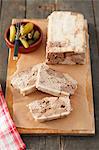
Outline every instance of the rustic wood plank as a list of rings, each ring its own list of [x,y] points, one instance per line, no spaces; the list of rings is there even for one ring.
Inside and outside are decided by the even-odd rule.
[[[2,3],[1,19],[0,26],[1,33],[0,34],[1,34],[0,37],[0,53],[1,51],[0,56],[0,83],[1,81],[3,88],[3,92],[5,89],[6,74],[7,68],[7,63],[8,53],[8,49],[5,44],[4,39],[4,33],[6,28],[10,25],[12,18],[24,18],[25,14],[25,0],[14,0],[14,3],[13,0],[3,0]]]
[[[0,19],[1,17],[1,11],[2,1],[0,0]]]
[[[47,136],[46,139],[46,150],[59,150],[60,148],[60,137],[58,136]]]
[[[22,134],[22,138],[24,142],[26,145],[27,150],[39,150],[39,146],[40,144],[39,141],[40,143],[39,136],[31,136],[27,135],[29,136],[24,135],[24,137]],[[42,150],[43,150],[43,149],[42,148]]]
[[[40,136],[39,139],[39,149],[37,150],[45,150],[46,148],[46,136]]]
[[[94,15],[95,19],[94,17],[95,21],[95,25],[96,29],[97,39],[98,51],[99,49],[99,0],[92,0],[93,5]]]
[[[94,136],[96,137],[62,137],[62,141],[64,141],[62,143],[61,150],[98,150],[99,149],[99,145],[98,141],[99,135],[98,137]]]
[[[46,147],[46,139],[45,141],[46,137],[44,136],[31,136],[27,135],[29,136],[25,135],[23,136],[22,134],[22,136],[24,143],[26,143],[27,150],[47,150]]]
[[[83,137],[61,137],[61,149],[63,150],[67,149],[72,150],[79,150],[79,149],[83,150],[88,149],[92,149],[97,150],[99,147],[98,138],[99,140],[99,100],[98,102],[99,96],[99,70],[96,69],[99,68],[98,50],[96,35],[95,31],[94,18],[92,3],[92,2],[88,0],[83,2],[82,0],[80,2],[79,0],[76,2],[72,0],[71,1],[65,0],[62,1],[58,0],[58,2],[56,8],[58,10],[66,10],[77,11],[83,13],[87,19],[89,24],[89,28],[90,42],[91,55],[92,65],[92,72],[93,80],[94,98],[95,104],[96,126],[96,132],[98,132],[95,137],[87,137],[89,138]],[[98,24],[99,26],[99,23]]]
[[[51,12],[55,10],[55,0],[48,0],[50,1],[42,0],[29,0],[31,1],[27,1],[26,14],[26,18],[46,18]]]

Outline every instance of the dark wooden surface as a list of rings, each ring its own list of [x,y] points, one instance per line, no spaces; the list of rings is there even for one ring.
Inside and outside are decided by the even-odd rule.
[[[26,135],[22,135],[22,140],[26,143],[27,149],[28,150],[99,150],[99,0],[0,0],[0,83],[2,84],[3,90],[4,92],[5,90],[6,81],[7,63],[8,53],[8,49],[5,44],[4,39],[4,32],[6,28],[10,25],[12,18],[46,18],[52,11],[57,10],[68,10],[82,12],[85,16],[87,19],[89,24],[90,44],[92,71],[93,84],[94,100],[95,108],[96,128],[96,135],[92,137],[83,137],[63,136],[38,136],[30,135],[32,136]]]

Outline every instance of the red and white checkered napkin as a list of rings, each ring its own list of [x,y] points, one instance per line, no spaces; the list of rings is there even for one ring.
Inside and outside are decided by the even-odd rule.
[[[26,147],[21,138],[11,118],[8,110],[7,105],[2,92],[1,87],[0,90],[0,150],[25,150],[26,148]]]

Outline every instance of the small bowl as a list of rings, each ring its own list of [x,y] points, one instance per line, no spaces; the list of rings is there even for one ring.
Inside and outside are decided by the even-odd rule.
[[[33,23],[34,25],[34,29],[36,29],[40,32],[40,36],[38,40],[34,43],[29,46],[28,48],[24,48],[24,46],[19,46],[19,48],[18,52],[21,53],[29,53],[37,49],[41,44],[43,36],[43,34],[39,26]],[[9,36],[10,32],[9,34],[10,30],[10,26],[9,28],[7,28],[6,32],[5,30],[4,38],[6,42],[6,44],[9,48],[14,49],[14,44],[9,41]],[[25,25],[26,23],[30,23],[28,22],[18,22]],[[16,25],[15,23],[14,25]]]

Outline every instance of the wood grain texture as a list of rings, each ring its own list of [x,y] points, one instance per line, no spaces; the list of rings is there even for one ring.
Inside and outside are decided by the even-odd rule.
[[[28,136],[24,135],[26,136],[22,136],[24,142],[25,142],[27,150],[39,150],[40,140],[39,136]]]
[[[98,150],[99,149],[98,138],[99,137],[86,137],[88,138],[84,137],[69,137],[71,136],[68,137],[64,136],[66,137],[62,137],[62,144],[61,149],[64,150]]]
[[[27,0],[26,11],[26,18],[46,18],[51,12],[55,10],[55,0],[47,0],[49,1],[43,0],[28,0],[30,1]]]
[[[0,53],[1,51],[0,58],[0,83],[1,81],[3,88],[3,92],[5,89],[6,75],[7,67],[8,51],[8,49],[6,45],[5,46],[4,35],[5,30],[11,23],[12,18],[24,18],[25,14],[25,0],[14,0],[16,1],[10,0],[3,0],[2,3],[1,15],[0,30],[1,30],[0,37]]]
[[[44,136],[36,136],[30,135],[32,136],[23,135],[25,136],[22,135],[23,140],[26,144],[27,150],[47,150],[46,147],[46,137]],[[53,138],[52,137],[52,139],[53,139]],[[51,142],[51,144],[52,144],[52,143]],[[48,148],[48,150],[49,150],[49,149]]]
[[[46,149],[46,137],[44,136],[39,136],[39,150],[43,150]]]
[[[0,0],[0,19],[1,17],[1,13],[2,1]]]
[[[59,150],[60,148],[60,137],[58,136],[47,136],[46,139],[46,150]]]
[[[99,0],[94,0],[92,1],[93,5],[94,16],[95,22],[96,31],[97,39],[98,50],[99,52]]]

